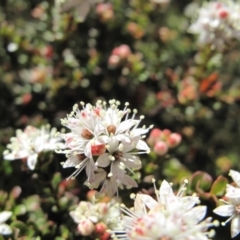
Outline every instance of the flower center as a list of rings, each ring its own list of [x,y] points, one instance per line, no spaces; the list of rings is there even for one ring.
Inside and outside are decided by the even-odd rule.
[[[116,130],[116,126],[114,125],[109,125],[107,128],[108,133],[111,134],[111,133],[115,134]]]
[[[121,160],[122,156],[123,158],[123,153],[119,151],[115,151],[113,155],[116,161],[117,160]]]
[[[81,136],[86,139],[90,139],[94,136],[93,135],[89,130],[85,129],[83,129],[81,135]]]
[[[93,143],[91,146],[91,151],[93,156],[99,156],[103,154],[106,150],[105,144],[98,143],[100,144]]]
[[[80,162],[81,162],[87,157],[83,154],[78,154],[77,157],[79,161]]]

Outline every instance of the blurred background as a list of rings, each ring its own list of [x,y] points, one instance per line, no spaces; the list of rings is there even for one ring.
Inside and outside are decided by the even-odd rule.
[[[221,174],[221,181],[226,185],[229,169],[239,170],[240,134],[240,53],[239,42],[233,42],[222,51],[214,50],[208,45],[199,45],[197,37],[187,30],[197,16],[197,12],[203,1],[111,0],[107,1],[87,0],[44,1],[38,0],[1,0],[0,9],[0,149],[1,156],[0,167],[0,211],[7,210],[13,211],[10,226],[16,230],[11,238],[0,236],[0,239],[85,239],[76,232],[76,224],[69,217],[69,211],[81,200],[86,199],[87,187],[82,185],[85,178],[84,172],[79,175],[76,180],[66,181],[73,169],[62,169],[60,162],[65,161],[65,155],[50,154],[48,160],[44,159],[34,171],[28,170],[21,161],[3,161],[2,154],[10,138],[15,135],[16,129],[23,129],[28,125],[39,127],[47,122],[59,130],[62,128],[60,120],[70,113],[74,104],[82,101],[93,104],[99,99],[107,101],[111,99],[120,100],[122,108],[125,102],[129,102],[131,108],[138,108],[138,115],[144,115],[143,124],[149,125],[153,124],[155,128],[161,130],[162,134],[158,135],[161,144],[154,148],[155,142],[150,139],[151,133],[146,138],[152,150],[150,154],[142,156],[143,167],[138,174],[139,188],[120,192],[121,198],[131,207],[130,193],[142,190],[153,193],[151,180],[154,176],[160,183],[164,178],[177,185],[185,178],[191,179],[189,192],[197,192],[201,198],[203,203],[209,205],[209,216],[212,209],[216,207],[217,198],[224,194],[223,188],[212,190],[211,186]],[[230,231],[229,226],[218,228],[215,239],[230,240]],[[182,138],[175,144],[167,143],[168,136],[172,133],[177,133]],[[226,220],[214,215],[213,217],[221,221]]]

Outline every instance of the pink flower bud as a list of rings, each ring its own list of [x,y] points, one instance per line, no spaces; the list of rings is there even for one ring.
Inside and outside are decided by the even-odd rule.
[[[84,236],[88,236],[92,233],[94,229],[94,225],[90,220],[86,219],[87,220],[84,220],[79,223],[77,228],[80,234]]]
[[[167,140],[167,145],[168,143],[169,148],[173,148],[180,144],[180,143],[182,139],[181,135],[177,133],[172,133]]]
[[[91,202],[94,201],[95,195],[97,191],[95,190],[90,190],[89,192],[88,190],[87,196],[86,196],[89,202],[90,200]]]
[[[165,141],[167,140],[171,133],[172,132],[168,129],[164,129],[163,131],[162,129],[161,139]]]
[[[96,233],[100,235],[101,235],[106,231],[107,227],[103,222],[100,222],[96,224],[95,227],[95,231],[94,229],[95,233]]]
[[[136,39],[140,39],[141,38],[145,35],[145,31],[142,27],[142,26],[134,22],[131,22],[127,24],[127,30],[132,36],[133,37]]]
[[[105,215],[109,209],[107,204],[105,203],[99,203],[98,206],[98,212],[99,212],[101,216]]]
[[[161,134],[161,130],[157,128],[153,128],[155,129],[152,129],[148,139],[147,140],[147,141],[149,145],[154,145],[159,139],[160,141]]]
[[[25,105],[29,103],[32,99],[32,94],[28,93],[27,93],[23,95],[22,98],[22,104]]]
[[[115,48],[112,50],[112,54],[115,55],[119,56],[121,59],[125,59],[131,54],[131,50],[128,45],[124,44],[120,45],[120,46]]]
[[[96,7],[96,12],[100,18],[101,21],[103,22],[107,22],[107,21],[112,19],[114,18],[114,14],[112,6],[110,3],[99,3]]]
[[[53,47],[51,45],[47,45],[45,46],[41,49],[41,53],[44,57],[49,58],[51,58],[53,55]]]
[[[223,9],[221,11],[220,10],[218,14],[220,18],[224,19],[224,18],[228,17],[229,13],[229,12]]]
[[[109,240],[111,236],[112,235],[108,232],[106,231],[101,235],[100,240]]]
[[[153,149],[156,154],[160,156],[162,156],[166,154],[168,150],[168,145],[165,143],[167,142],[159,141],[154,145],[154,149]]]
[[[120,57],[116,55],[111,55],[108,60],[108,63],[110,67],[114,67],[118,66],[118,65],[120,61]]]

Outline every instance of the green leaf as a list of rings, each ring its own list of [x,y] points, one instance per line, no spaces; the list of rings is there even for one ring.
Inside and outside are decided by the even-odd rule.
[[[40,207],[40,199],[38,195],[34,195],[29,197],[24,201],[24,203],[26,207],[27,211],[29,211],[29,212],[38,210]]]
[[[214,182],[211,188],[210,193],[215,195],[219,197],[219,196],[223,196],[225,192],[226,188],[226,186],[228,183],[228,179],[222,176],[219,176]]]
[[[54,190],[57,190],[58,186],[62,179],[61,175],[58,171],[57,173],[55,173],[51,182],[51,184]]]
[[[191,180],[191,184],[190,186],[192,190],[195,190],[200,189],[204,191],[208,191],[211,186],[212,182],[212,178],[208,173],[200,171],[196,171],[192,176]]]
[[[27,234],[28,230],[28,226],[24,223],[20,221],[16,220],[18,221],[13,221],[10,225],[13,230],[14,228],[19,230],[20,232],[20,234]]]
[[[21,204],[19,205],[18,205],[14,208],[13,213],[14,211],[14,215],[19,216],[20,215],[24,215],[25,214],[27,210],[25,205]]]

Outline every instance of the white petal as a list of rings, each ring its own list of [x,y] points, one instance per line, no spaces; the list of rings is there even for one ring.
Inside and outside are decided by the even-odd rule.
[[[237,215],[232,219],[231,224],[231,237],[233,238],[237,235],[239,234],[240,230],[240,219],[239,215]]]
[[[233,205],[224,205],[220,206],[213,210],[214,213],[216,214],[224,217],[231,216],[233,215],[235,210],[233,209],[235,209]]]
[[[168,204],[170,199],[171,199],[171,202],[173,202],[175,198],[176,200],[177,198],[174,194],[172,188],[169,183],[165,180],[164,179],[160,187],[159,193],[161,201],[164,204]]]
[[[240,187],[240,173],[234,170],[230,170],[230,173],[229,174],[237,185]]]
[[[142,165],[142,163],[140,159],[138,157],[130,155],[131,154],[127,154],[123,156],[126,160],[126,161],[124,160],[122,161],[127,167],[135,169],[140,169]]]
[[[103,183],[103,185],[100,191],[100,193],[104,193],[110,197],[111,197],[118,191],[118,187],[116,181],[115,181],[112,179],[108,180],[106,179]]]
[[[88,158],[92,158],[92,153],[91,148],[93,141],[94,140],[90,140],[86,145],[84,151],[85,156],[90,157]]]
[[[122,133],[128,130],[137,123],[136,120],[131,119],[127,119],[129,120],[126,120],[120,123],[117,129],[116,134]]]
[[[36,154],[30,155],[27,159],[27,164],[30,170],[33,170],[34,169],[37,162],[37,160],[38,154],[34,153]]]
[[[0,223],[4,223],[6,221],[12,216],[12,212],[10,211],[4,211],[0,213]]]
[[[88,182],[90,182],[90,183],[95,181],[95,176],[94,171],[97,167],[94,165],[94,161],[91,159],[87,159],[84,161],[87,161],[85,165],[85,168],[86,174],[88,178]]]
[[[206,214],[207,207],[205,206],[197,206],[186,212],[186,214],[184,214],[184,218],[187,219],[189,219],[191,222],[191,224],[196,224],[202,220]]]
[[[133,187],[137,187],[138,185],[135,180],[131,177],[125,174],[124,178],[122,179],[122,183],[128,187],[130,188]]]
[[[182,197],[178,200],[181,201],[181,209],[184,209],[185,211],[189,210],[195,206],[193,205],[196,205],[198,203],[199,199],[198,197],[190,196],[184,196],[186,197]]]
[[[235,187],[229,184],[227,184],[226,189],[226,196],[229,198],[233,198],[240,197],[240,188]]]
[[[100,142],[104,143],[108,143],[109,139],[109,136],[105,135],[101,135],[103,136],[100,136],[97,138]]]
[[[102,167],[106,167],[110,164],[111,160],[108,158],[110,157],[109,153],[106,153],[102,154],[102,155],[98,157],[97,162],[97,166]]]
[[[72,156],[64,162],[63,167],[63,168],[74,167],[80,163],[80,162],[77,156]]]
[[[29,152],[25,150],[21,150],[16,153],[12,153],[6,154],[3,156],[5,160],[13,160],[26,158],[29,154]]]
[[[111,137],[110,139],[109,137],[109,140],[107,144],[108,146],[109,144],[109,148],[108,149],[110,153],[111,153],[115,152],[118,147],[119,143],[119,142],[115,137]]]
[[[112,163],[111,168],[111,172],[113,175],[115,179],[118,183],[121,183],[124,176],[124,170],[119,167],[119,162],[116,162],[116,161]]]
[[[136,214],[140,217],[146,213],[146,206],[142,200],[141,195],[143,194],[137,194],[134,202],[134,213],[138,213]]]
[[[147,128],[134,128],[136,129],[132,129],[131,132],[131,136],[135,136],[133,137],[137,136],[140,136],[149,132],[149,129]]]
[[[12,230],[9,225],[3,223],[1,224],[0,225],[0,236],[1,234],[4,235],[8,235],[12,234]]]
[[[124,134],[119,134],[114,137],[118,140],[118,141],[130,143],[130,139],[128,135]]]
[[[158,205],[158,202],[151,197],[151,196],[144,194],[138,194],[140,199],[141,199],[144,204],[150,209],[152,209]]]
[[[150,150],[150,149],[146,143],[145,141],[141,140],[139,140],[136,146],[137,149],[142,150],[149,152]]]

